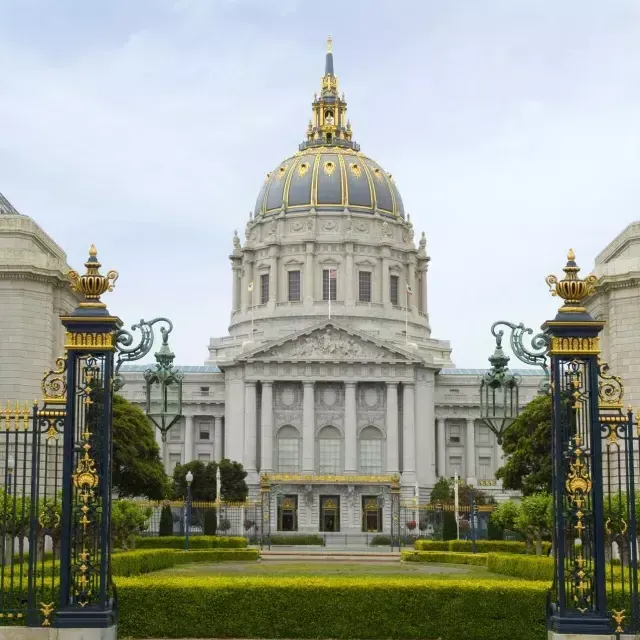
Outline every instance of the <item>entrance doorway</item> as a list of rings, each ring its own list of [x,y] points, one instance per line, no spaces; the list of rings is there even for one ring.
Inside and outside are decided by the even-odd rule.
[[[340,532],[340,500],[339,496],[320,496],[320,531],[325,532]]]
[[[281,498],[281,501],[278,505],[278,531],[284,531],[293,532],[298,530],[297,515],[297,495],[286,495]]]
[[[382,532],[382,510],[379,505],[377,496],[362,496],[362,532]]]

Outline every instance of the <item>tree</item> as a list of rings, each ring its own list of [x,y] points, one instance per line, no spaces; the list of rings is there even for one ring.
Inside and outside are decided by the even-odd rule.
[[[248,487],[246,483],[247,472],[244,469],[241,463],[224,458],[220,461],[221,483],[221,489],[222,499],[228,502],[241,502],[245,501],[248,495]]]
[[[609,545],[609,554],[613,541],[617,544],[620,555],[621,563],[625,566],[630,566],[630,552],[629,537],[627,533],[627,523],[629,519],[628,508],[629,510],[628,498],[628,494],[624,492],[619,492],[606,495],[604,501],[604,516],[607,523],[606,534]],[[640,492],[636,492],[635,497],[636,504],[635,506],[636,514],[640,514]],[[636,534],[640,533],[640,521],[636,520]]]
[[[112,462],[113,488],[120,496],[127,497],[143,496],[156,500],[164,499],[168,495],[169,485],[160,456],[160,451],[154,435],[154,426],[142,410],[118,395],[114,395],[113,402],[113,458]]]
[[[552,498],[550,494],[546,493],[537,493],[523,498],[520,507],[520,512],[516,520],[516,525],[529,539],[533,538],[536,543],[536,555],[542,555],[542,540],[543,536],[549,535],[552,528]]]
[[[149,519],[152,514],[152,509],[149,507],[144,508],[137,505],[131,500],[115,500],[112,504],[112,536],[114,547],[125,549],[131,549],[135,548],[135,536],[147,528]]]
[[[172,486],[174,499],[185,499],[187,494],[186,474],[189,470],[194,475],[191,487],[191,494],[192,500],[211,501],[217,500],[216,489],[216,477],[218,466],[215,462],[204,463],[200,461],[194,461],[181,465],[177,465],[174,470]],[[248,489],[245,479],[247,474],[240,463],[231,461],[223,458],[220,463],[221,498],[227,502],[242,502],[246,500],[248,493]]]
[[[503,480],[504,489],[519,490],[526,496],[541,492],[551,493],[552,468],[551,447],[552,417],[551,398],[546,394],[533,399],[505,432],[502,444],[507,460],[506,464],[496,471],[496,478]]]
[[[438,502],[445,503],[449,502],[452,492],[452,486],[451,481],[443,477],[440,477],[432,489],[429,502],[434,503]]]
[[[159,526],[159,536],[173,536],[173,524],[174,526],[172,510],[169,504],[165,504],[162,509],[161,514]]]

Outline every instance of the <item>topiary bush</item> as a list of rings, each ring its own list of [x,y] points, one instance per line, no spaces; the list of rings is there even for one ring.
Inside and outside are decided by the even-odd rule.
[[[453,579],[445,580],[429,577],[419,579],[393,576],[326,577],[244,576],[240,577],[212,576],[185,577],[167,576],[116,577],[119,600],[119,633],[125,638],[292,638],[305,639],[328,638],[357,638],[407,640],[418,638],[449,640],[541,640],[546,638],[545,608],[547,585],[539,582],[513,580]],[[211,611],[223,611],[224,615],[211,616]]]
[[[474,554],[432,551],[406,551],[401,553],[401,560],[407,562],[417,562],[447,564],[462,564],[478,566],[487,566],[488,553],[478,553]]]
[[[454,512],[450,511],[444,511],[443,516],[443,540],[447,541],[456,539],[457,535],[457,529],[455,516]]]
[[[217,526],[217,515],[215,509],[204,509],[204,516],[203,533],[206,535],[212,536],[216,534]]]
[[[510,576],[527,580],[546,581],[548,582],[553,580],[554,568],[554,559],[551,557],[489,553],[487,561],[487,568],[492,572]]]
[[[162,508],[160,521],[159,526],[159,536],[173,536],[173,525],[174,525],[172,512],[171,508],[167,503]]]
[[[303,545],[324,546],[324,538],[319,535],[294,535],[278,534],[276,535],[270,535],[270,541],[271,545],[279,546],[296,545]]]
[[[191,549],[239,548],[244,548],[248,546],[246,538],[242,537],[231,537],[196,535],[198,536],[190,536],[189,544]],[[139,549],[184,549],[185,539],[183,536],[166,536],[164,537],[150,537],[138,538],[135,546]]]
[[[369,543],[369,546],[391,546],[391,539],[389,535],[375,535]]]

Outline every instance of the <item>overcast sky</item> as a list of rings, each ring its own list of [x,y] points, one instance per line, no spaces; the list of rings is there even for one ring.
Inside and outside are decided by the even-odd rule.
[[[79,269],[94,241],[104,266],[121,272],[116,290],[108,296],[110,310],[130,323],[166,314],[177,324],[171,342],[180,364],[203,364],[209,338],[227,333],[231,295],[230,254],[234,227],[242,230],[267,172],[294,152],[304,136],[313,92],[319,89],[327,34],[333,35],[336,74],[346,95],[355,140],[395,178],[417,232],[426,231],[431,258],[428,301],[433,337],[450,340],[456,366],[485,368],[492,346],[489,325],[500,317],[538,327],[559,305],[547,292],[543,277],[552,272],[560,275],[569,246],[586,273],[598,252],[639,215],[640,65],[640,3],[632,0],[361,0],[319,4],[301,0],[0,0],[0,190],[21,212],[34,218],[66,251],[71,265]]]

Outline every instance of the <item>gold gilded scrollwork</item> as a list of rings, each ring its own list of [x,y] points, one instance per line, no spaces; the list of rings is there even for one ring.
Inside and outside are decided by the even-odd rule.
[[[66,402],[66,382],[67,356],[56,358],[55,368],[46,372],[42,379],[41,386],[43,394],[44,403],[62,403]]]
[[[599,359],[598,358],[599,372],[599,383],[598,388],[599,408],[623,409],[624,386],[620,377],[609,373],[609,364]]]
[[[47,604],[41,601],[41,606],[40,610],[44,618],[43,623],[42,621],[42,626],[51,626],[50,617],[53,612],[54,608],[54,603],[52,602]]]
[[[622,624],[625,618],[625,609],[619,610],[612,609],[612,617],[615,622],[617,626],[616,633],[623,633],[624,631]]]
[[[95,462],[85,450],[84,456],[79,460],[76,471],[73,475],[73,482],[76,488],[81,489],[87,487],[93,489],[97,487],[98,483],[98,477],[95,466]]]

